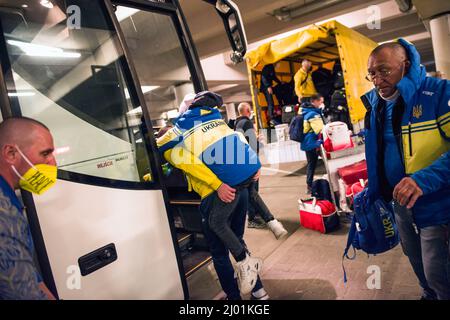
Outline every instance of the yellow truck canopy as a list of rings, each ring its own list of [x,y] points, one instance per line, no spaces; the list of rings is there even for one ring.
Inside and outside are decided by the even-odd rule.
[[[299,62],[303,58],[307,58],[314,63],[321,63],[335,59],[340,59],[344,75],[346,96],[352,123],[356,123],[362,120],[365,114],[365,109],[359,97],[373,88],[372,84],[365,79],[367,72],[367,62],[369,54],[377,45],[377,43],[355,31],[333,20],[320,25],[313,25],[307,29],[278,40],[274,40],[264,44],[246,54],[246,59],[249,70],[259,70],[265,65],[274,63],[287,58],[297,58]],[[253,94],[256,92],[254,87],[250,78]]]

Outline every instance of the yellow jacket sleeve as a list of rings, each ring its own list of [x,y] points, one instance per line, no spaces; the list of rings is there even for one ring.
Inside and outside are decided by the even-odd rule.
[[[172,165],[177,168],[183,171],[187,174],[203,182],[211,187],[212,189],[217,190],[221,186],[222,182],[205,164],[194,155],[190,152],[185,149],[181,146],[177,146],[164,152],[164,156],[167,161]]]
[[[324,125],[323,121],[321,117],[317,115],[313,118],[309,120],[310,125],[313,130],[315,134],[319,134],[322,130],[324,126]]]

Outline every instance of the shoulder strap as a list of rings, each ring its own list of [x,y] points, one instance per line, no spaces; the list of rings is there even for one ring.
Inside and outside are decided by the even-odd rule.
[[[307,74],[305,78],[301,83],[300,86],[302,87],[306,82],[309,76],[309,73],[305,73]]]
[[[356,251],[354,247],[353,248],[353,255],[350,257],[348,254],[349,249],[352,245],[352,243],[356,233],[356,227],[355,222],[356,224],[355,218],[353,217],[350,229],[348,235],[348,237],[347,244],[342,257],[342,266],[344,274],[344,283],[348,282],[347,281],[347,277],[346,272],[344,265],[344,259],[346,258],[350,260],[354,260],[356,256]]]

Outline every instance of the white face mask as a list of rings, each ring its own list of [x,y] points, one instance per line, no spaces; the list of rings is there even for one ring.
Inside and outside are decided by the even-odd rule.
[[[398,88],[392,95],[388,97],[383,97],[380,92],[379,94],[380,96],[383,100],[390,102],[395,101],[400,95],[400,91],[399,93]]]
[[[323,103],[322,102],[319,106],[319,109],[323,110],[325,108],[325,104]]]

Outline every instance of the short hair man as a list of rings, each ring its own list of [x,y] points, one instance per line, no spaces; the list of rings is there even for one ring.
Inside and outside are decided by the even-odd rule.
[[[385,43],[375,48],[369,57],[367,79],[373,82],[375,88],[363,96],[362,100],[367,110],[365,121],[366,135],[366,156],[369,180],[368,186],[370,197],[374,198],[381,197],[388,201],[394,200],[394,208],[403,250],[408,257],[423,290],[423,299],[450,299],[450,264],[448,236],[450,227],[450,91],[450,81],[427,77],[425,69],[420,63],[420,57],[415,46],[400,38],[397,42]]]
[[[295,87],[295,91],[298,98],[299,103],[307,102],[310,101],[311,97],[317,93],[312,77],[312,65],[311,61],[307,59],[303,59],[301,63],[301,67],[297,72],[294,77]]]
[[[0,124],[0,257],[0,299],[26,300],[43,299],[55,299],[43,282],[33,262],[33,244],[27,220],[24,214],[22,206],[14,191],[20,187],[32,192],[41,193],[56,181],[56,162],[53,155],[54,147],[52,135],[47,127],[38,121],[26,118],[9,118]],[[42,166],[48,166],[53,172],[53,176],[47,176],[40,171]],[[31,177],[29,172],[33,172]],[[46,183],[41,185],[41,181]]]
[[[248,221],[248,228],[263,228],[267,223],[267,225],[278,240],[288,234],[287,230],[283,226],[277,219],[276,220],[266,205],[258,192],[259,186],[259,181],[253,181],[249,187]],[[250,119],[251,113],[251,107],[249,103],[243,102],[238,105],[239,117],[236,119],[235,130],[242,133],[253,150],[257,153],[258,143],[255,129],[253,123]],[[260,222],[257,218],[257,213],[264,220]]]

